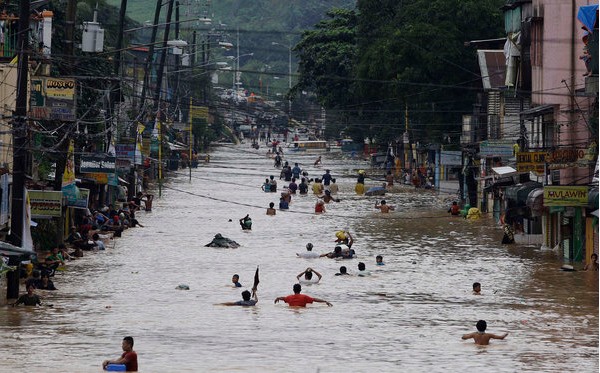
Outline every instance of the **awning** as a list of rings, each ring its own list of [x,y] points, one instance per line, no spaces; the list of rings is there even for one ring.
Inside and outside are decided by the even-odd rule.
[[[591,215],[598,217],[599,217],[599,210],[596,210],[592,212]]]
[[[534,214],[532,215],[539,215],[535,213],[539,213],[542,212],[544,208],[543,201],[543,187],[534,189],[528,194],[526,202],[526,206],[528,206]]]
[[[34,251],[15,246],[7,242],[1,241],[0,242],[0,254],[8,256],[23,256],[27,255],[28,256],[37,254]]]
[[[515,184],[514,179],[511,177],[501,177],[493,183],[489,185],[484,188],[484,192],[489,192],[493,190],[495,188],[506,187],[511,186]]]
[[[522,120],[526,120],[541,116],[547,114],[553,113],[555,109],[556,105],[548,104],[546,105],[542,105],[531,108],[523,111],[519,113],[520,115],[520,119]]]
[[[597,188],[591,188],[588,192],[588,204],[587,208],[591,210],[598,210],[599,206],[599,189]]]
[[[168,142],[169,147],[171,151],[183,150],[187,150],[190,148],[182,144],[178,144],[170,142]]]
[[[492,172],[500,176],[509,176],[517,173],[517,170],[511,167],[507,166],[503,166],[501,167],[492,167]]]
[[[540,183],[536,182],[525,182],[527,183],[520,184],[510,187],[506,188],[505,197],[509,200],[511,200],[521,205],[525,205],[530,192],[537,188],[541,188],[544,186]]]

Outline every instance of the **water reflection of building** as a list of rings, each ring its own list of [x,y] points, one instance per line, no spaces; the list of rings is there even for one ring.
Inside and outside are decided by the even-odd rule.
[[[474,107],[473,114],[466,116],[463,123],[463,181],[470,204],[476,203],[482,210],[492,212],[498,222],[511,223],[518,231],[517,240],[522,243],[534,244],[550,248],[561,247],[565,259],[571,261],[588,260],[592,252],[598,252],[598,168],[597,164],[598,112],[598,60],[579,59],[583,48],[592,56],[598,56],[598,6],[588,6],[582,1],[577,1],[577,6],[564,6],[559,2],[542,0],[524,1],[508,0],[504,7],[506,39],[503,49],[478,49],[478,57],[485,93]]]

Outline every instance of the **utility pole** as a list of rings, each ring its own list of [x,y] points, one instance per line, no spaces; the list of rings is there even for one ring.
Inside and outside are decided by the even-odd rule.
[[[67,60],[67,69],[71,71],[74,69],[72,65],[73,61],[74,49],[74,36],[75,22],[77,6],[76,0],[68,0],[66,12],[66,19],[65,38],[66,36],[65,45],[65,53]],[[21,4],[23,3],[21,0]]]
[[[119,15],[119,27],[117,37],[116,51],[114,63],[114,72],[118,77],[119,70],[121,63],[121,51],[123,47],[123,43],[124,25],[126,13],[127,4],[127,0],[121,0],[121,5]],[[120,95],[120,88],[119,93]]]
[[[179,95],[178,93],[180,81],[180,72],[179,74],[180,66],[180,62],[181,60],[178,54],[174,56],[175,64],[175,77],[174,96],[173,96],[175,104],[176,109],[180,110],[179,105]],[[180,32],[179,22],[180,20],[180,2],[176,0],[175,5],[175,40],[179,40]]]
[[[157,84],[154,95],[154,108],[153,112],[156,116],[159,122],[159,142],[158,146],[159,152],[159,198],[162,194],[162,183],[163,171],[162,153],[163,125],[161,116],[159,111],[160,109],[160,100],[164,68],[167,54],[167,44],[169,35],[172,12],[173,8],[174,0],[169,0],[169,4],[168,8],[165,28],[162,46],[161,55],[157,76]]]
[[[146,95],[146,91],[150,83],[151,73],[150,75],[151,64],[153,60],[154,54],[154,47],[157,33],[158,25],[162,3],[162,0],[157,0],[156,8],[151,38],[147,57],[145,62],[144,71],[144,82],[142,88],[140,103],[140,111],[142,111],[144,107]]]
[[[13,153],[11,217],[10,226],[10,242],[20,248],[24,240],[22,236],[24,229],[30,227],[24,227],[24,194],[28,139],[27,134],[27,101],[29,45],[29,24],[30,0],[20,0],[20,7],[18,27],[18,65],[17,92],[13,123]],[[20,261],[9,262],[9,265],[17,265],[17,270],[7,273],[7,299],[18,298],[19,293]],[[11,261],[17,258],[11,256]]]

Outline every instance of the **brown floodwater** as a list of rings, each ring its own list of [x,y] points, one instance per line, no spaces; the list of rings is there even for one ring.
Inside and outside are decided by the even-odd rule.
[[[598,372],[598,272],[560,272],[561,259],[556,252],[532,247],[500,244],[502,232],[489,218],[471,222],[447,215],[449,196],[402,187],[384,197],[397,210],[385,216],[373,207],[378,197],[357,196],[354,192],[355,170],[368,167],[366,163],[327,153],[323,155],[324,168],[313,168],[314,154],[286,154],[287,161],[301,163],[313,178],[329,167],[340,185],[339,203],[329,203],[325,214],[314,215],[315,195],[294,196],[290,210],[270,217],[264,214],[269,202],[278,203],[279,194],[262,193],[260,186],[266,177],[280,173],[264,155],[265,151],[244,146],[215,148],[210,163],[193,170],[190,182],[188,170],[179,170],[164,186],[162,197],[155,200],[152,212],[137,214],[144,228],[130,229],[109,244],[105,252],[87,253],[53,278],[58,292],[38,292],[51,307],[29,308],[4,307],[0,313],[2,359],[0,371],[23,372],[100,372],[103,359],[118,357],[123,336],[133,335],[141,372],[455,372],[469,369],[496,372]],[[305,285],[302,292],[332,302],[333,308],[317,302],[303,310],[272,303],[276,297],[290,294],[297,275],[309,266],[324,276],[318,285]],[[353,233],[358,258],[350,260],[296,258],[309,241],[320,254],[333,250],[336,230],[348,229]],[[241,299],[241,289],[231,287],[231,276],[237,272],[245,289],[250,287],[256,267],[260,266],[259,302],[255,308],[227,307],[214,304]],[[493,340],[489,346],[475,346],[472,341],[461,341],[461,334],[475,331],[475,322],[486,319],[489,333],[511,333],[504,341]],[[242,245],[236,249],[204,248],[218,232]],[[333,276],[342,264],[355,274],[359,261],[363,261],[372,276]],[[248,213],[253,219],[252,231],[243,233],[237,221]],[[472,296],[472,282],[481,282],[483,296]],[[375,266],[375,255],[383,255],[385,266]],[[367,187],[381,184],[379,180],[367,179]],[[190,286],[188,291],[175,289],[181,283]]]

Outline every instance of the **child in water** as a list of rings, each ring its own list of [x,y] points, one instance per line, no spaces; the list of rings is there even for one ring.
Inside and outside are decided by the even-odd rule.
[[[473,286],[473,295],[481,295],[481,284],[478,282],[474,282],[472,288]]]
[[[463,340],[474,338],[475,344],[480,345],[489,345],[490,339],[499,339],[503,340],[509,333],[505,333],[504,335],[500,336],[493,334],[489,333],[485,333],[486,327],[487,329],[487,324],[485,320],[479,320],[476,325],[477,332],[466,334],[462,336]]]
[[[242,287],[242,285],[239,281],[239,276],[238,274],[234,274],[232,277],[232,282],[234,287]]]
[[[381,255],[377,255],[376,258],[376,265],[381,266],[385,265],[385,263],[383,261],[383,257]]]

